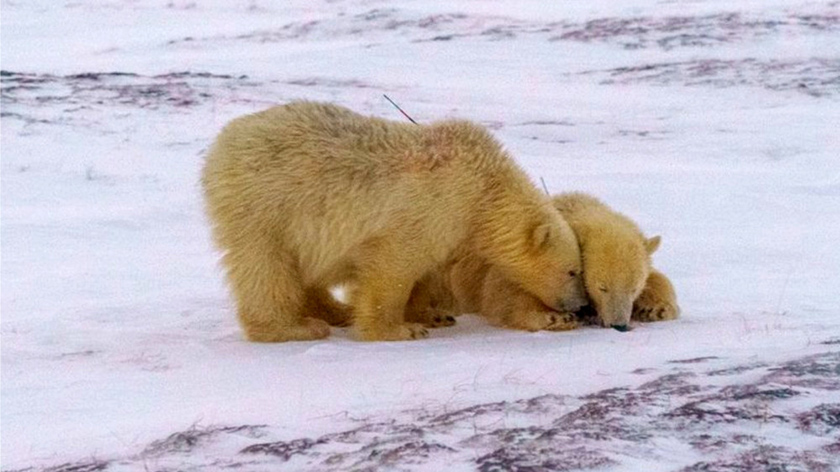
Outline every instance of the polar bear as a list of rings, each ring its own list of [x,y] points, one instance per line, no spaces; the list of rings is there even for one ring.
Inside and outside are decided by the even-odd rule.
[[[647,238],[633,221],[624,215],[611,209],[595,197],[583,193],[573,192],[556,195],[552,199],[555,207],[572,227],[578,237],[584,269],[583,277],[588,297],[602,324],[622,330],[627,328],[633,315],[640,321],[651,321],[677,318],[679,312],[673,287],[668,279],[661,272],[653,271],[651,264],[651,256],[661,244],[661,236]]]
[[[658,321],[678,318],[679,312],[675,291],[670,281],[665,275],[651,267],[650,255],[657,249],[661,241],[659,236],[646,238],[632,220],[610,208],[592,196],[581,193],[565,193],[552,197],[553,204],[576,233],[581,249],[584,285],[600,323],[621,330],[626,330],[630,320],[643,321]],[[546,306],[522,287],[509,281],[490,264],[475,254],[467,254],[448,267],[444,275],[436,275],[437,283],[415,288],[415,293],[424,295],[411,298],[408,311],[414,319],[435,326],[430,316],[420,317],[429,299],[436,307],[428,313],[434,313],[436,318],[447,319],[440,314],[478,312],[494,325],[522,330],[568,330],[577,328],[581,321],[580,316],[569,312],[559,312]],[[436,279],[428,276],[424,281]]]
[[[405,321],[406,302],[417,280],[462,253],[475,254],[490,262],[508,280],[524,288],[546,306],[561,311],[572,310],[586,301],[580,277],[580,254],[574,232],[523,171],[485,128],[464,120],[446,120],[422,126],[363,116],[343,107],[318,102],[294,102],[233,120],[222,130],[209,151],[201,177],[206,207],[244,333],[250,341],[267,342],[320,339],[329,335],[329,324],[346,325],[351,309],[331,299],[329,288],[348,283],[354,334],[362,341],[419,339],[429,334],[423,326]]]

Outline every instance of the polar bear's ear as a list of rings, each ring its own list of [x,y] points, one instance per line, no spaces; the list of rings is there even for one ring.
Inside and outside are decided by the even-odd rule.
[[[554,231],[551,225],[547,223],[543,223],[538,225],[533,229],[531,237],[533,248],[537,249],[541,249],[547,246],[552,236]]]
[[[646,250],[649,255],[654,253],[660,245],[661,241],[661,236],[657,235],[646,240],[645,245]]]

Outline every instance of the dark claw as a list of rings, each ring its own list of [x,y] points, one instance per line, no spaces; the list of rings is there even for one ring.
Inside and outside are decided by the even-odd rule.
[[[440,323],[441,322],[441,318],[440,316],[436,316],[435,318],[434,316],[434,320],[436,323]]]
[[[628,325],[611,325],[612,328],[620,332],[626,332],[632,330],[632,328]]]
[[[452,316],[446,316],[446,321],[448,322],[455,323],[455,318]]]
[[[637,311],[636,316],[639,320],[645,321],[650,319],[652,314],[652,309],[650,308],[642,308]]]

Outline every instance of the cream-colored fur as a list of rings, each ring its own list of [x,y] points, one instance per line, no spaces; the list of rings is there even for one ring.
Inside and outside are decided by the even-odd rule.
[[[206,204],[217,244],[224,252],[223,260],[242,327],[250,340],[268,342],[316,339],[329,335],[328,323],[347,324],[349,308],[330,299],[327,288],[347,282],[355,335],[361,340],[406,340],[427,336],[424,326],[404,322],[405,305],[417,280],[460,254],[475,254],[494,265],[509,280],[527,290],[546,305],[560,310],[583,296],[582,284],[567,275],[581,268],[575,234],[538,189],[485,129],[468,121],[450,120],[421,126],[362,116],[342,107],[314,102],[295,102],[236,119],[224,128],[209,151],[202,178]]]
[[[593,197],[580,193],[567,193],[552,197],[554,205],[576,232],[581,249],[583,264],[583,279],[590,299],[605,326],[626,326],[631,319],[639,321],[656,321],[676,318],[679,314],[675,291],[671,283],[665,275],[651,268],[650,256],[657,248],[661,240],[658,236],[648,239],[629,218],[611,209]],[[538,299],[516,284],[508,281],[492,266],[472,253],[463,257],[448,268],[447,278],[448,286],[437,285],[425,298],[431,300],[455,298],[450,311],[463,313],[478,312],[494,325],[525,330],[568,330],[578,327],[578,320],[568,312],[560,312],[544,305]],[[425,300],[412,298],[410,304],[422,304]],[[419,313],[423,309],[415,306],[412,310]],[[430,291],[427,287],[417,291]]]
[[[412,323],[419,323],[430,328],[446,327],[454,325],[456,321],[455,299],[450,289],[449,272],[447,268],[441,267],[435,269],[428,273],[416,283],[411,293],[405,309],[405,321]]]
[[[518,285],[509,281],[492,266],[487,269],[481,289],[478,312],[492,324],[501,327],[531,331],[545,330],[560,331],[578,328],[577,320],[573,312],[583,305],[583,299],[579,305],[566,310],[559,311],[545,305]],[[458,279],[463,281],[465,277]]]
[[[580,243],[584,269],[583,276],[587,294],[602,324],[606,326],[627,326],[631,320],[634,302],[642,293],[651,270],[651,255],[658,247],[661,241],[659,236],[646,238],[636,224],[624,215],[613,210],[592,196],[581,193],[565,193],[553,197],[554,206],[574,229]]]
[[[680,313],[675,290],[670,280],[662,273],[652,268],[642,292],[634,302],[632,320],[647,322],[662,321],[676,319]]]

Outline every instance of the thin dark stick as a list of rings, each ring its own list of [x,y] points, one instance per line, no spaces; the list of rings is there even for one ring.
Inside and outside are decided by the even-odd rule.
[[[547,195],[551,195],[550,194],[548,190],[544,179],[542,178],[544,177],[540,177],[540,180],[542,184],[544,190]]]
[[[392,100],[387,96],[388,95],[383,94],[384,98],[387,100],[405,116],[410,122],[414,124],[419,124],[413,119]]]

